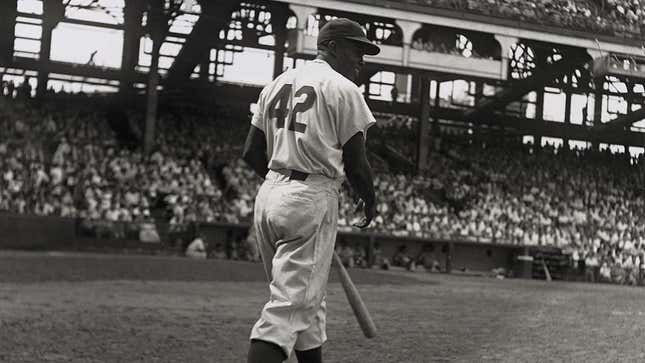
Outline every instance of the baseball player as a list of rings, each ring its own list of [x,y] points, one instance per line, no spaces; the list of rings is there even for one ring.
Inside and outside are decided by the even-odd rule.
[[[375,197],[372,174],[365,152],[366,131],[375,121],[356,83],[365,54],[376,55],[381,49],[368,40],[358,23],[344,18],[330,21],[320,29],[317,41],[318,57],[300,68],[286,71],[262,90],[245,145],[243,159],[265,180],[256,195],[254,221],[260,252],[270,284],[270,296],[251,332],[248,362],[284,362],[294,349],[299,363],[322,361],[322,345],[326,340],[326,312],[325,293],[337,232],[339,188],[345,176],[361,198],[360,204],[365,216],[355,227],[366,228],[375,215]]]

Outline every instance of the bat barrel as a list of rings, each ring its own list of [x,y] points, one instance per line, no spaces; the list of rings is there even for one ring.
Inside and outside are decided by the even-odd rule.
[[[339,256],[334,251],[334,261],[336,262],[338,274],[342,285],[348,300],[361,329],[367,338],[372,338],[376,336],[376,327],[372,318],[357,289],[353,283]]]

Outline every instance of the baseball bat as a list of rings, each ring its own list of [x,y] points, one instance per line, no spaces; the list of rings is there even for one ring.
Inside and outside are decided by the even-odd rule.
[[[376,327],[373,320],[358,291],[351,279],[347,271],[343,265],[338,255],[334,251],[334,260],[337,266],[338,275],[347,298],[356,318],[365,337],[372,338],[376,336]]]

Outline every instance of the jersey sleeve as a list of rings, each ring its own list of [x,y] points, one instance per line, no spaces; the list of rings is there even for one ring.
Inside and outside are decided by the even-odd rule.
[[[338,141],[342,147],[352,136],[359,132],[363,132],[365,138],[367,135],[367,130],[376,123],[375,119],[358,87],[352,84],[349,86],[344,86],[339,90],[338,105],[335,112]]]
[[[258,98],[257,106],[255,111],[252,117],[251,124],[266,133],[264,121],[264,102],[266,89],[267,88],[263,89]]]

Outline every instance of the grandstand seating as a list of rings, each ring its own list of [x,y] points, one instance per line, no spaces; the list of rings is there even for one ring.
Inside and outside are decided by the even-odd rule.
[[[552,246],[564,249],[578,260],[594,258],[612,266],[645,264],[645,171],[643,157],[631,159],[624,154],[534,147],[509,138],[464,138],[458,135],[442,134],[434,137],[441,141],[431,154],[426,175],[395,174],[384,169],[374,179],[378,200],[378,214],[370,231],[387,234],[448,240],[452,239],[534,246]],[[103,115],[90,110],[101,102],[79,95],[86,107],[58,103],[40,108],[23,101],[0,97],[0,189],[0,210],[15,213],[77,217],[84,219],[84,229],[118,238],[136,232],[127,228],[151,221],[151,204],[163,195],[169,211],[170,227],[179,229],[192,222],[249,222],[252,216],[254,197],[260,181],[238,156],[248,124],[224,119],[163,115],[159,122],[157,147],[148,159],[139,150],[122,147]],[[352,192],[346,186],[341,194],[339,224],[340,230],[348,230],[356,217]],[[409,141],[411,130],[409,126],[378,128],[379,138]]]
[[[561,28],[565,28],[598,34],[602,34],[628,38],[640,39],[645,32],[645,2],[641,0],[559,0],[552,1],[489,0],[396,0],[403,2],[443,9],[448,9],[467,13],[478,14],[510,20]]]

